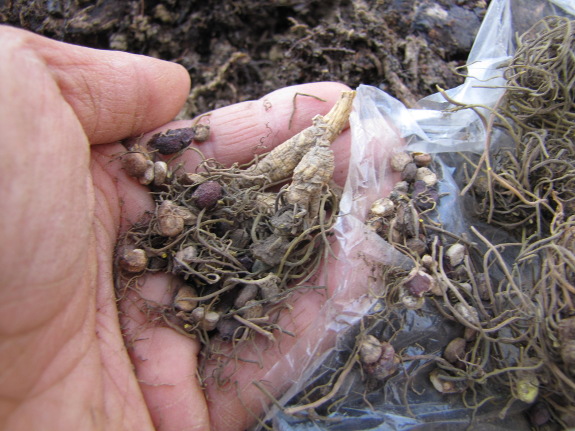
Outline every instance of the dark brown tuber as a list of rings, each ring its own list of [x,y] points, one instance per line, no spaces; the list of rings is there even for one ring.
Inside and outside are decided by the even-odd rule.
[[[409,295],[419,298],[432,289],[435,282],[433,277],[422,270],[414,268],[410,273],[404,283],[404,288],[408,291]]]
[[[193,193],[192,198],[198,208],[203,209],[209,209],[215,206],[222,196],[222,189],[221,185],[217,182],[213,181],[208,181],[199,185]]]
[[[466,339],[458,337],[452,340],[446,347],[443,355],[445,359],[449,362],[454,364],[459,361],[463,359],[465,355],[466,343]]]
[[[154,134],[148,144],[149,148],[153,150],[157,150],[160,154],[167,155],[173,154],[189,146],[195,135],[193,128],[183,128],[179,129],[170,129],[165,132]]]
[[[138,178],[144,175],[149,166],[149,159],[141,152],[130,152],[123,155],[121,159],[123,169],[129,176],[133,177]]]

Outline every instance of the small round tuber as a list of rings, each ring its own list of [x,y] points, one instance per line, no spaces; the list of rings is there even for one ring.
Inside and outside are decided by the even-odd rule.
[[[153,150],[157,150],[160,154],[166,155],[173,154],[189,146],[195,134],[192,128],[182,128],[178,129],[168,130],[166,132],[154,134],[148,144],[149,148]]]
[[[402,172],[409,163],[412,163],[412,157],[408,153],[404,152],[397,152],[392,155],[390,161],[391,168],[396,172]]]
[[[142,249],[136,248],[134,249],[128,249],[123,252],[120,257],[119,263],[122,269],[127,272],[132,273],[136,273],[144,271],[146,269],[148,262],[148,258],[146,252]]]
[[[133,177],[138,178],[144,175],[149,166],[148,161],[150,160],[141,152],[129,152],[121,157],[122,166],[124,170],[129,176]]]
[[[199,142],[204,142],[209,138],[210,132],[210,126],[206,124],[196,124],[196,125],[192,127],[192,128],[194,132],[194,136],[193,140]]]
[[[215,206],[222,196],[222,187],[218,182],[214,181],[208,181],[199,185],[193,193],[192,198],[198,208],[203,209],[209,209]]]

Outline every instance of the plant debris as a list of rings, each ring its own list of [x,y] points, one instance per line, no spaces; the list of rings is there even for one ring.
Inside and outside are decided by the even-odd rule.
[[[402,176],[389,195],[375,200],[365,224],[412,260],[413,268],[385,267],[380,300],[354,330],[347,350],[341,347],[294,400],[300,405],[288,407],[284,412],[302,412],[312,407],[316,418],[328,420],[336,413],[353,414],[353,410],[386,396],[400,404],[407,416],[412,416],[411,394],[434,400],[419,376],[425,376],[432,389],[443,396],[459,397],[460,408],[472,410],[471,420],[489,408],[502,419],[512,412],[524,411],[533,425],[564,429],[575,426],[575,153],[573,142],[575,126],[575,21],[548,16],[519,38],[517,52],[504,73],[508,81],[505,94],[488,118],[482,117],[488,133],[484,154],[477,160],[468,154],[461,154],[466,173],[462,193],[474,207],[473,220],[487,222],[480,229],[470,225],[469,232],[459,235],[444,230],[437,209],[442,196],[437,192],[442,170],[430,154],[400,152],[390,157],[390,168]],[[426,340],[415,346],[408,340],[428,316],[435,316],[453,329],[445,336],[437,328],[431,337],[446,338],[441,350],[428,350]],[[382,343],[388,343],[401,366],[394,367],[391,353],[383,360],[390,373],[372,374],[373,366],[382,356]],[[512,145],[501,145],[493,140],[495,130],[505,132]],[[322,390],[335,382],[346,390],[322,396]],[[462,105],[444,95],[458,109],[474,109],[481,116],[478,106]],[[501,235],[501,228],[512,236]]]
[[[215,160],[205,158],[195,172],[167,171],[165,161],[157,160],[158,154],[179,156],[185,151],[200,151],[188,146],[200,128],[204,134],[207,129],[199,124],[191,128],[176,129],[154,135],[146,148],[136,144],[120,158],[127,174],[150,186],[157,207],[128,231],[118,246],[118,290],[137,288],[139,279],[152,272],[165,272],[178,277],[179,282],[172,288],[173,304],[159,311],[166,324],[192,337],[196,337],[206,346],[205,356],[210,357],[210,338],[238,343],[257,334],[273,341],[275,330],[282,330],[267,312],[281,305],[294,289],[305,286],[320,268],[328,250],[327,235],[337,215],[339,196],[330,184],[334,168],[334,157],[330,145],[347,123],[355,91],[342,92],[341,97],[328,114],[314,118],[311,126],[274,149],[263,158],[257,158],[246,166],[224,167]],[[287,181],[277,192],[277,184]]]

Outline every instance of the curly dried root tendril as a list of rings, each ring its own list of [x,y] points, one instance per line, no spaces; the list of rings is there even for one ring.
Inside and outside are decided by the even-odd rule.
[[[575,152],[571,138],[575,123],[573,112],[575,108],[575,57],[572,52],[575,45],[575,20],[554,16],[542,19],[519,38],[517,51],[504,72],[507,83],[504,94],[493,108],[487,108],[491,114],[488,119],[480,117],[487,127],[486,149],[462,193],[472,190],[479,204],[476,213],[480,216],[486,214],[487,223],[498,225],[512,231],[525,231],[527,235],[535,234],[545,235],[553,214],[557,211],[551,197],[555,191],[566,205],[568,215],[575,213],[575,196],[572,185],[575,180]],[[492,131],[495,127],[502,128],[515,144],[494,154],[489,150]],[[477,109],[478,105],[462,105],[450,100],[459,109]]]
[[[253,177],[265,175],[270,183],[278,182],[289,178],[304,155],[314,147],[319,139],[326,139],[330,145],[341,132],[347,123],[356,91],[344,91],[338,101],[326,115],[314,117],[312,126],[305,129],[272,150],[268,155],[246,170],[246,174]]]
[[[350,357],[345,365],[341,370],[341,372],[331,389],[326,395],[315,401],[308,404],[290,407],[284,409],[283,412],[288,415],[294,415],[298,413],[317,408],[333,399],[345,382],[348,375],[352,370],[355,364],[358,360],[358,355],[354,352]]]

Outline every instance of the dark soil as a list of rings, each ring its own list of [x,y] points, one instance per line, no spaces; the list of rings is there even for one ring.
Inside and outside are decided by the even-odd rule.
[[[186,116],[193,116],[224,105],[260,97],[278,88],[299,83],[327,80],[341,81],[353,88],[361,84],[378,86],[411,107],[422,97],[436,92],[436,85],[451,89],[463,80],[454,69],[464,63],[489,1],[481,0],[283,0],[272,2],[261,0],[214,0],[207,2],[179,0],[150,1],[138,0],[48,0],[42,1],[0,0],[0,22],[28,29],[55,39],[96,48],[121,50],[175,61],[187,68],[192,79],[193,88]]]

